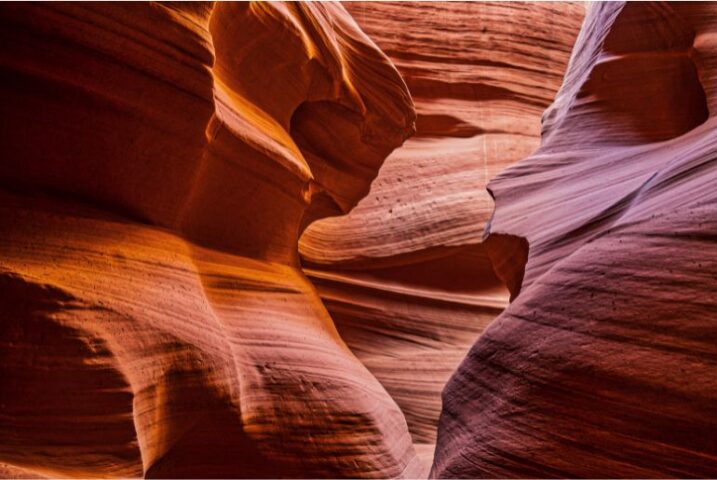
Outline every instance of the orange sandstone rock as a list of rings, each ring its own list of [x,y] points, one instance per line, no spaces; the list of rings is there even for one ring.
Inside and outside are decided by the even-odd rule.
[[[416,135],[387,159],[369,193],[348,215],[323,219],[311,225],[301,238],[300,250],[305,271],[318,290],[345,341],[388,390],[404,412],[415,443],[430,463],[441,405],[440,390],[482,330],[507,306],[508,296],[498,271],[494,271],[482,241],[483,229],[493,209],[493,202],[484,185],[507,166],[531,153],[539,144],[540,116],[557,91],[583,16],[583,5],[544,3],[383,3],[362,2],[346,4],[353,17],[397,65],[413,96],[418,114]]]
[[[251,477],[415,477],[420,468],[403,415],[389,395],[343,343],[314,288],[297,267],[297,241],[302,230],[313,218],[350,209],[367,191],[384,157],[412,133],[415,115],[407,89],[395,69],[339,4],[57,4],[14,4],[0,7],[0,111],[3,115],[0,212],[0,462],[48,476]]]

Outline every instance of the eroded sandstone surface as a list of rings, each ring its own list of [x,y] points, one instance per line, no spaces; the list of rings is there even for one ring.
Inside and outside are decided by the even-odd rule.
[[[544,117],[541,147],[530,157],[509,168],[488,184],[497,204],[487,235],[513,235],[526,241],[527,265],[514,256],[495,251],[496,264],[506,264],[506,274],[525,277],[515,283],[516,300],[480,337],[443,392],[443,403],[433,475],[439,477],[713,477],[717,475],[717,296],[717,136],[715,132],[715,34],[717,11],[714,4],[602,3],[590,7],[561,90]]]
[[[311,219],[350,209],[367,191],[385,156],[414,131],[415,112],[404,82],[385,55],[364,35],[341,5],[284,3],[137,4],[11,4],[0,7],[2,147],[0,209],[0,462],[50,476],[249,477],[414,477],[422,472],[401,410],[340,338],[315,289],[298,268],[297,245],[300,232]]]
[[[0,150],[0,477],[427,477],[717,477],[717,167],[714,128],[717,9],[713,4],[611,3],[590,5],[563,3],[115,3],[4,4],[0,9]]]
[[[395,63],[413,96],[417,111],[416,134],[387,158],[368,194],[348,215],[323,219],[311,225],[300,240],[303,268],[318,290],[344,340],[401,406],[419,452],[430,462],[434,447],[443,386],[480,333],[508,304],[508,292],[492,267],[482,237],[493,208],[493,201],[485,187],[490,178],[539,147],[541,115],[558,90],[585,11],[583,5],[564,3],[383,3],[362,2],[345,5],[362,28]]]

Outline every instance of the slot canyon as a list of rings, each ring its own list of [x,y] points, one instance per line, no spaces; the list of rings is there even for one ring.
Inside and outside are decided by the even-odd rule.
[[[19,2],[0,5],[0,360],[0,478],[717,478],[717,119],[717,2],[369,2]]]

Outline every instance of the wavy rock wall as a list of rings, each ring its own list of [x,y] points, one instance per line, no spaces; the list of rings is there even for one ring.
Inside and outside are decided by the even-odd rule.
[[[77,477],[298,477],[416,477],[421,471],[404,418],[392,398],[343,343],[314,287],[298,269],[297,244],[302,229],[315,218],[349,210],[367,191],[384,158],[413,132],[415,115],[408,91],[392,64],[360,30],[340,4],[260,3],[180,4],[20,3],[0,6],[0,112],[2,116],[0,180],[0,457],[6,471]]]
[[[523,239],[523,259],[501,248],[492,249],[493,259],[513,285],[515,299],[507,310],[483,333],[444,390],[433,477],[630,477],[717,477],[717,160],[716,109],[717,49],[714,32],[717,27],[717,6],[710,3],[596,3],[590,7],[560,92],[544,116],[541,146],[531,157],[509,168],[488,184],[497,205],[488,230],[488,240],[500,246],[504,238]]]
[[[490,178],[539,147],[540,117],[557,92],[584,14],[581,4],[531,3],[375,3],[346,3],[347,9],[367,33],[395,63],[407,83],[417,108],[417,133],[387,159],[369,193],[348,215],[320,220],[310,226],[300,240],[303,269],[317,288],[344,340],[385,387],[403,410],[418,451],[430,463],[441,404],[440,391],[479,334],[506,307],[509,295],[491,265],[482,239],[483,229],[493,209],[493,201],[484,187]]]

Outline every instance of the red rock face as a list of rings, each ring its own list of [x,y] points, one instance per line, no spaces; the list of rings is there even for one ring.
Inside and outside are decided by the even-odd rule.
[[[564,3],[242,3],[116,4],[90,3],[8,4],[0,7],[0,322],[0,477],[370,477],[514,477],[717,477],[717,212],[714,128],[717,8],[710,4],[607,3],[586,7]]]
[[[717,208],[714,121],[714,77],[712,40],[716,8],[710,4],[605,3],[590,7],[561,90],[544,118],[542,146],[531,157],[504,171],[488,185],[497,204],[488,232],[488,241],[500,246],[503,234],[524,239],[527,262],[498,248],[490,250],[495,263],[505,265],[506,278],[513,281],[515,301],[480,337],[444,391],[433,477],[714,477],[717,473],[717,333]]]
[[[418,114],[416,134],[388,157],[369,193],[348,215],[323,219],[309,226],[300,242],[303,268],[318,290],[342,337],[366,366],[378,378],[401,407],[418,450],[430,463],[441,405],[440,391],[478,335],[507,305],[508,293],[492,267],[482,240],[483,229],[493,209],[493,201],[484,187],[490,178],[539,147],[540,117],[557,92],[583,17],[583,6],[570,4],[478,3],[347,3],[347,9],[383,51],[394,61],[412,93]]]
[[[420,469],[402,413],[384,389],[344,344],[314,289],[297,267],[298,234],[311,218],[348,209],[365,194],[384,157],[412,133],[415,115],[406,86],[388,59],[366,38],[340,4],[131,5],[87,4],[17,4],[0,7],[2,141],[0,227],[0,462],[49,476],[250,477],[415,477]]]

